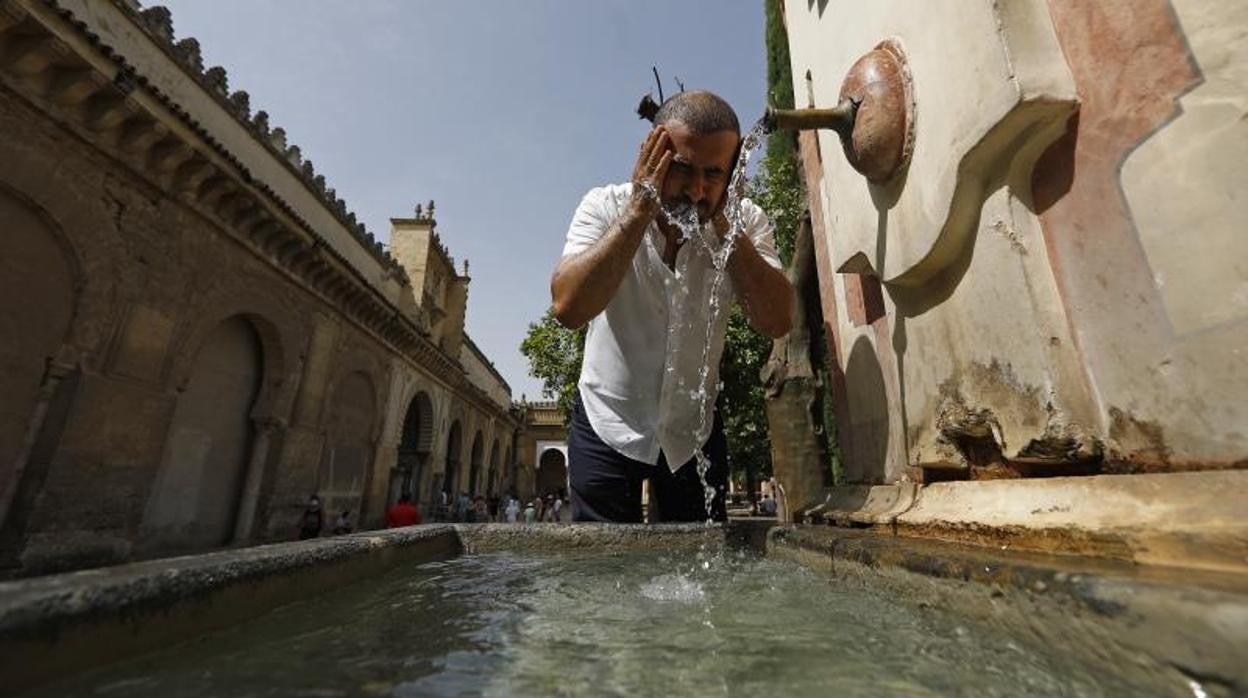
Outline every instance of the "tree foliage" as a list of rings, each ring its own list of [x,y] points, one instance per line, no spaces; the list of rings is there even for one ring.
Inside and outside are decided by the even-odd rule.
[[[581,369],[585,339],[585,329],[572,330],[560,325],[549,309],[538,322],[530,323],[527,334],[520,347],[520,351],[529,361],[531,375],[543,382],[543,397],[556,400],[566,419],[570,417]]]

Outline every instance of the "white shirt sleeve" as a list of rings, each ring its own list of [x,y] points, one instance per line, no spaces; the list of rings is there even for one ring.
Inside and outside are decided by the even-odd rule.
[[[607,187],[600,187],[591,190],[583,197],[574,215],[568,230],[562,255],[565,257],[582,252],[590,247],[603,236],[616,217],[615,207],[607,205],[614,199]]]
[[[774,268],[783,271],[783,266],[778,254],[774,237],[774,227],[762,208],[747,199],[748,207],[746,213],[746,231],[753,245],[766,262]]]

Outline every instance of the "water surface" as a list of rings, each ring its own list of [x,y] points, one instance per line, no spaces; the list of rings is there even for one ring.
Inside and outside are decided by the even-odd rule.
[[[1008,696],[1086,696],[1139,694],[1048,648],[1029,647],[1003,633],[978,627],[937,609],[917,607],[882,594],[844,588],[796,564],[736,553],[597,552],[590,553],[477,555],[405,567],[327,595],[285,606],[253,621],[161,653],[102,669],[44,689],[40,695],[185,696],[665,695]]]

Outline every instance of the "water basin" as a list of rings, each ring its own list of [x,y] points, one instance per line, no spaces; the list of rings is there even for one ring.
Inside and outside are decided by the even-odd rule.
[[[678,550],[644,549],[501,550],[397,565],[382,574],[277,608],[259,617],[173,647],[42,686],[23,695],[228,696],[621,695],[871,695],[1087,696],[1149,694],[1148,688],[1053,647],[1038,646],[989,625],[976,624],[930,603],[920,604],[857,585],[841,585],[797,563],[722,545]]]

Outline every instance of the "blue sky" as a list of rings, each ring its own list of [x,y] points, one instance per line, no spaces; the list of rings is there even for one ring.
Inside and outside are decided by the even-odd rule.
[[[390,216],[408,216],[416,203],[436,199],[439,232],[457,261],[471,260],[467,330],[512,386],[514,397],[538,398],[540,387],[517,348],[529,324],[549,306],[548,282],[572,213],[584,191],[600,184],[627,180],[646,127],[633,112],[641,95],[655,86],[650,68],[657,64],[669,95],[677,75],[688,89],[713,89],[731,102],[746,125],[762,115],[765,91],[762,0],[502,0],[449,2],[422,0],[162,0],[172,10],[176,38],[194,36],[200,41],[206,66],[221,64],[228,69],[230,88],[247,90],[253,110],[265,109],[375,235],[388,241]]]

